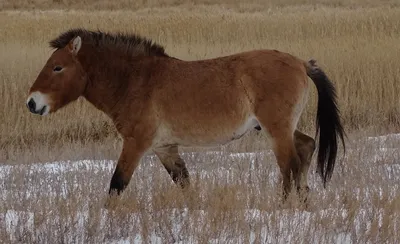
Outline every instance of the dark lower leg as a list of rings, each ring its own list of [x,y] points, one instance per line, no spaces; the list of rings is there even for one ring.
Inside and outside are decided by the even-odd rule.
[[[161,148],[157,148],[155,151],[156,154],[174,182],[182,188],[184,188],[190,185],[189,174],[184,161],[179,155],[177,146],[169,146],[167,147]]]
[[[110,183],[109,194],[111,195],[116,192],[119,195],[126,187],[130,181],[131,177],[139,162],[141,157],[146,149],[146,147],[142,146],[136,140],[132,139],[130,140],[124,140],[123,147],[122,151],[115,170]]]
[[[117,166],[116,170],[115,170],[110,183],[109,193],[110,195],[116,192],[118,196],[125,189],[129,182],[129,178],[128,180],[124,179],[123,175],[120,170]]]

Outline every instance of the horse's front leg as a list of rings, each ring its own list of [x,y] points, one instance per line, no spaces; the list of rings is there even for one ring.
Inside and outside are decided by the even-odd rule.
[[[190,184],[189,173],[184,161],[180,156],[178,152],[178,148],[175,144],[163,147],[154,149],[154,151],[169,174],[174,182],[178,185],[183,189],[187,188]]]
[[[145,142],[145,141],[133,138],[124,138],[123,144],[123,148],[113,175],[110,184],[109,194],[112,195],[116,193],[120,195],[123,190],[124,190],[130,181],[134,171],[138,165],[141,158],[150,145],[150,143]]]

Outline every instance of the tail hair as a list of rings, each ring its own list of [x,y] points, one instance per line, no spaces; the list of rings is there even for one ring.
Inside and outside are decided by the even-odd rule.
[[[316,64],[316,60],[312,59],[304,63],[307,71],[307,75],[311,78],[316,86],[318,93],[318,100],[316,122],[317,129],[316,130],[316,137],[319,131],[318,159],[317,160],[317,171],[320,175],[323,181],[324,187],[326,187],[326,183],[331,179],[335,164],[338,148],[338,139],[340,139],[345,151],[345,141],[344,143],[345,132],[341,121],[339,109],[337,103],[337,96],[335,87],[323,70]]]

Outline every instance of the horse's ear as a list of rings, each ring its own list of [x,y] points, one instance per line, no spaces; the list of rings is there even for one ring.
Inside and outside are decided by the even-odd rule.
[[[81,47],[82,43],[81,37],[79,36],[76,37],[69,42],[68,46],[70,51],[76,56],[79,51]]]

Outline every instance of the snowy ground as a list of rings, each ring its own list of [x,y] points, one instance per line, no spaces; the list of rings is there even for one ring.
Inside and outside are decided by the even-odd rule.
[[[272,194],[277,192],[278,171],[271,151],[252,153],[209,152],[205,153],[185,153],[181,155],[187,162],[191,175],[197,175],[198,179],[211,185],[226,186],[244,185],[246,198],[242,208],[224,212],[221,216],[212,211],[212,208],[192,209],[185,207],[168,207],[159,210],[152,199],[159,190],[154,184],[164,187],[174,187],[154,155],[145,156],[135,174],[130,188],[125,194],[133,194],[137,201],[144,203],[143,207],[117,215],[103,207],[101,202],[107,193],[109,181],[115,166],[115,161],[107,160],[89,160],[58,162],[36,163],[29,165],[0,165],[0,183],[1,189],[0,202],[0,235],[5,243],[53,243],[54,240],[65,243],[250,243],[329,243],[392,242],[400,240],[400,208],[399,204],[400,166],[397,160],[400,149],[396,148],[396,140],[400,140],[399,134],[378,137],[371,137],[354,144],[348,150],[342,167],[337,167],[331,186],[324,190],[318,177],[314,173],[315,161],[310,170],[310,186],[313,190],[311,209],[303,210],[296,208],[272,208],[256,209],[260,204],[251,203],[250,199],[255,199],[265,193]],[[210,187],[203,191],[199,190],[199,196],[203,196],[206,205]],[[274,200],[268,200],[267,204],[271,204]],[[193,162],[202,162],[197,165]]]

